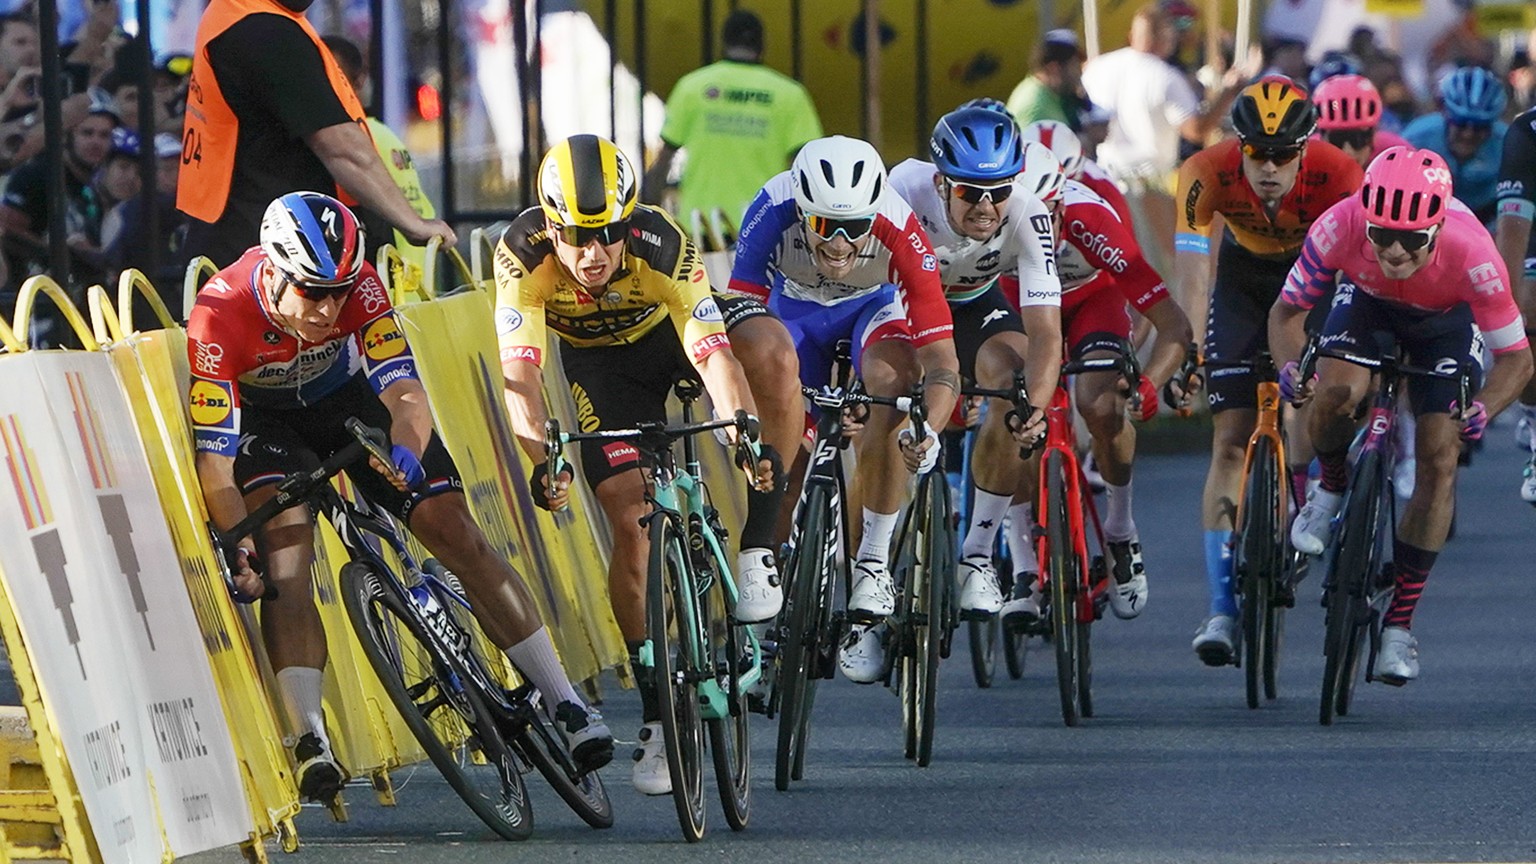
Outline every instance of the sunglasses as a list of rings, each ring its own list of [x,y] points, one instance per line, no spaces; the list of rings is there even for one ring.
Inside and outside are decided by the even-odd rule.
[[[1438,231],[1438,225],[1423,229],[1415,230],[1392,229],[1368,223],[1367,228],[1367,236],[1372,245],[1384,250],[1395,244],[1400,245],[1405,252],[1414,253],[1432,242]]]
[[[603,245],[610,245],[623,241],[629,233],[629,222],[619,221],[595,228],[559,225],[551,222],[548,226],[551,236],[557,237],[564,243],[571,246],[584,247],[595,239]]]
[[[1287,165],[1302,155],[1302,147],[1271,147],[1242,143],[1242,153],[1249,158],[1259,163],[1270,162],[1278,167]]]
[[[1463,119],[1452,117],[1447,119],[1447,125],[1454,128],[1475,133],[1491,132],[1492,126],[1492,121]]]
[[[850,242],[855,242],[871,232],[874,222],[874,217],[850,219],[841,219],[804,214],[801,219],[808,230],[823,240],[831,241],[839,232]]]
[[[305,300],[318,301],[334,298],[343,298],[349,294],[354,286],[350,283],[338,285],[324,285],[305,283],[293,279],[284,274],[283,281]]]
[[[991,201],[995,205],[1004,202],[1011,196],[1014,186],[1013,181],[989,186],[985,186],[945,179],[951,196],[971,205],[980,203],[984,198]]]
[[[1372,145],[1374,138],[1374,130],[1333,130],[1324,133],[1324,137],[1327,142],[1339,147],[1348,147],[1352,149],[1366,149]]]

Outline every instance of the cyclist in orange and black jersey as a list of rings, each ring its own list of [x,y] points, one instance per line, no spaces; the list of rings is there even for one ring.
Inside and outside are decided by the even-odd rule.
[[[1330,207],[1358,190],[1363,171],[1347,154],[1325,142],[1308,140],[1316,126],[1316,110],[1302,90],[1283,76],[1268,76],[1242,90],[1231,115],[1239,138],[1202,151],[1183,163],[1179,177],[1176,253],[1177,281],[1191,321],[1206,320],[1205,357],[1230,362],[1251,360],[1267,348],[1267,318],[1312,223]],[[1225,367],[1211,372],[1207,393],[1214,420],[1213,453],[1202,504],[1208,585],[1211,593],[1210,616],[1195,639],[1194,648],[1206,664],[1220,666],[1231,662],[1238,612],[1233,592],[1230,542],[1242,476],[1245,445],[1256,421],[1256,380],[1249,370]],[[1222,216],[1226,226],[1217,257],[1213,290],[1207,305],[1210,248],[1209,229],[1216,214]],[[1293,465],[1305,466],[1311,455],[1294,434]],[[1298,477],[1293,467],[1293,483],[1305,481],[1304,467]]]

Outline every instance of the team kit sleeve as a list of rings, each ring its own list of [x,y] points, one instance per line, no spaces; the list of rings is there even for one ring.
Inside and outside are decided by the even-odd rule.
[[[919,347],[942,339],[953,338],[953,322],[938,269],[938,260],[916,216],[903,202],[897,216],[904,219],[900,227],[883,211],[876,216],[873,231],[875,239],[884,244],[891,253],[891,276],[903,289],[913,333],[913,344]],[[888,192],[887,197],[895,197],[895,192]]]
[[[348,302],[346,311],[353,319],[363,372],[374,392],[381,395],[390,385],[403,380],[419,380],[413,354],[407,338],[401,328],[387,293],[372,265],[364,263],[358,284]]]
[[[1288,274],[1281,296],[1286,304],[1308,311],[1333,288],[1339,267],[1333,259],[1341,247],[1344,231],[1342,209],[1350,205],[1351,199],[1334,206],[1312,225],[1304,241],[1300,255]]]
[[[1491,237],[1478,226],[1468,232],[1473,238],[1468,248],[1469,254],[1465,260],[1472,266],[1457,268],[1467,276],[1463,288],[1463,298],[1470,306],[1476,326],[1482,331],[1487,347],[1496,355],[1528,350],[1529,342],[1521,314],[1510,289],[1509,273]]]
[[[1016,274],[1018,281],[1018,304],[1021,308],[1028,306],[1060,306],[1062,292],[1055,255],[1055,239],[1051,218],[1043,203],[1031,195],[1015,195],[1014,200],[1024,203],[1020,218],[1008,220],[1014,235],[1012,241],[1017,250]]]
[[[192,424],[196,451],[233,458],[237,455],[241,421],[238,380],[241,371],[236,356],[234,333],[228,324],[237,317],[233,304],[222,302],[232,291],[217,274],[203,290],[187,321],[187,351],[191,372],[189,395],[189,416]],[[224,284],[225,295],[217,294],[219,284]]]
[[[1176,202],[1175,251],[1185,251],[1209,255],[1210,249],[1209,231],[1213,216],[1212,200],[1214,185],[1214,179],[1206,168],[1206,160],[1203,151],[1186,160],[1179,169]]]
[[[1101,246],[1099,256],[1119,257],[1115,262],[1106,261],[1103,267],[1114,274],[1115,283],[1125,298],[1137,312],[1144,314],[1153,306],[1170,296],[1164,279],[1146,259],[1132,231],[1112,214],[1106,213],[1100,224],[1108,242]]]
[[[1536,112],[1526,112],[1512,125],[1504,140],[1496,198],[1498,215],[1533,221],[1536,216]]]
[[[696,364],[711,354],[729,345],[721,311],[712,293],[707,274],[696,246],[691,240],[682,237],[683,247],[675,270],[671,275],[664,295],[669,314],[690,360]]]
[[[772,180],[756,196],[746,210],[738,238],[736,255],[728,287],[729,292],[747,295],[766,302],[771,294],[769,269],[770,263],[786,232],[794,222],[794,202],[792,198],[775,202],[771,189]],[[782,178],[787,189],[788,179],[786,174],[774,179]]]
[[[511,250],[504,236],[497,246],[494,259],[494,278],[496,285],[496,305],[494,317],[498,341],[500,361],[504,366],[512,361],[525,360],[542,367],[542,354],[547,341],[543,296],[539,293],[526,265]]]

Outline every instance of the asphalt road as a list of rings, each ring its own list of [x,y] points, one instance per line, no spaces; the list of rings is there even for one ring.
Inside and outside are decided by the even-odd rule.
[[[1148,611],[1131,623],[1108,619],[1094,630],[1096,716],[1075,730],[1062,726],[1049,654],[1033,654],[1024,678],[977,690],[961,644],[943,669],[934,764],[922,770],[903,760],[897,698],[885,689],[833,681],[821,691],[807,779],[787,794],[772,790],[772,723],[758,720],[752,823],[744,833],[732,834],[712,804],[709,835],[697,846],[681,843],[670,798],[644,798],[629,788],[627,761],[605,769],[617,815],[615,828],[597,833],[585,827],[544,787],[536,786],[536,838],[514,845],[492,839],[428,765],[399,774],[400,807],[380,808],[365,787],[348,790],[352,821],[339,825],[315,807],[300,814],[301,858],[346,864],[411,859],[412,864],[517,860],[602,862],[745,861],[1267,862],[1536,861],[1536,694],[1529,681],[1536,668],[1530,617],[1536,598],[1532,568],[1535,513],[1516,496],[1521,456],[1510,446],[1507,422],[1460,482],[1459,534],[1440,558],[1415,622],[1423,667],[1421,680],[1401,689],[1362,685],[1350,716],[1325,729],[1316,723],[1322,635],[1315,579],[1304,583],[1288,624],[1279,700],[1255,711],[1245,707],[1241,671],[1201,666],[1188,646],[1206,606],[1197,511],[1205,459],[1192,455],[1148,458],[1137,470],[1138,520],[1153,585]],[[639,717],[636,697],[610,688],[605,713],[621,737],[632,737]],[[194,858],[200,864],[236,860],[228,849]]]

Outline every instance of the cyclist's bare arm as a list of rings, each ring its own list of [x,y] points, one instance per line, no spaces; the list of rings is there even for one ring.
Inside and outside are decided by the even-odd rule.
[[[739,408],[756,417],[757,411],[740,364],[729,347],[722,347],[705,356],[694,364],[715,407],[716,414],[723,418],[733,417]],[[735,442],[736,429],[726,429],[728,438]]]
[[[1530,310],[1535,303],[1536,283],[1524,277],[1525,267],[1525,256],[1532,229],[1532,220],[1515,215],[1501,214],[1496,221],[1495,239],[1497,247],[1509,273],[1515,289],[1513,293],[1516,301],[1523,310]]]
[[[1145,373],[1157,388],[1161,388],[1172,377],[1182,364],[1193,336],[1190,320],[1171,298],[1165,298],[1149,308],[1143,313],[1156,329],[1156,335]]]
[[[545,434],[544,430],[548,415],[545,404],[542,370],[539,365],[528,360],[515,359],[503,362],[504,397],[513,430],[524,453],[536,464],[544,459]]]
[[[1487,376],[1483,387],[1476,398],[1482,402],[1489,416],[1496,416],[1511,404],[1531,378],[1533,369],[1536,364],[1530,351],[1523,349],[1495,354],[1494,364]]]
[[[235,526],[249,513],[235,478],[235,458],[215,453],[200,452],[195,455],[194,465],[210,517],[214,525],[222,530]],[[244,562],[230,562],[235,571],[234,576],[236,587],[248,596],[257,597],[264,592],[263,580]],[[245,537],[237,541],[244,550],[255,550],[253,538]]]
[[[1175,255],[1175,284],[1171,287],[1190,322],[1206,322],[1212,283],[1211,267],[1213,263],[1209,254],[1179,248]]]
[[[1282,296],[1276,300],[1271,309],[1268,321],[1268,338],[1272,360],[1276,369],[1280,369],[1290,362],[1299,360],[1306,343],[1305,320],[1310,310],[1293,305]]]
[[[946,338],[931,342],[916,349],[917,358],[924,372],[924,400],[930,424],[941,429],[952,413],[955,404],[958,399],[960,386],[959,369],[953,340]]]
[[[1048,407],[1058,385],[1063,349],[1060,309],[1053,306],[1026,306],[1019,311],[1028,337],[1028,350],[1025,360],[1026,383],[1031,404],[1041,411]]]
[[[388,385],[379,396],[391,415],[390,442],[405,446],[418,456],[424,453],[433,431],[433,419],[426,391],[419,381],[414,379],[401,379]]]

